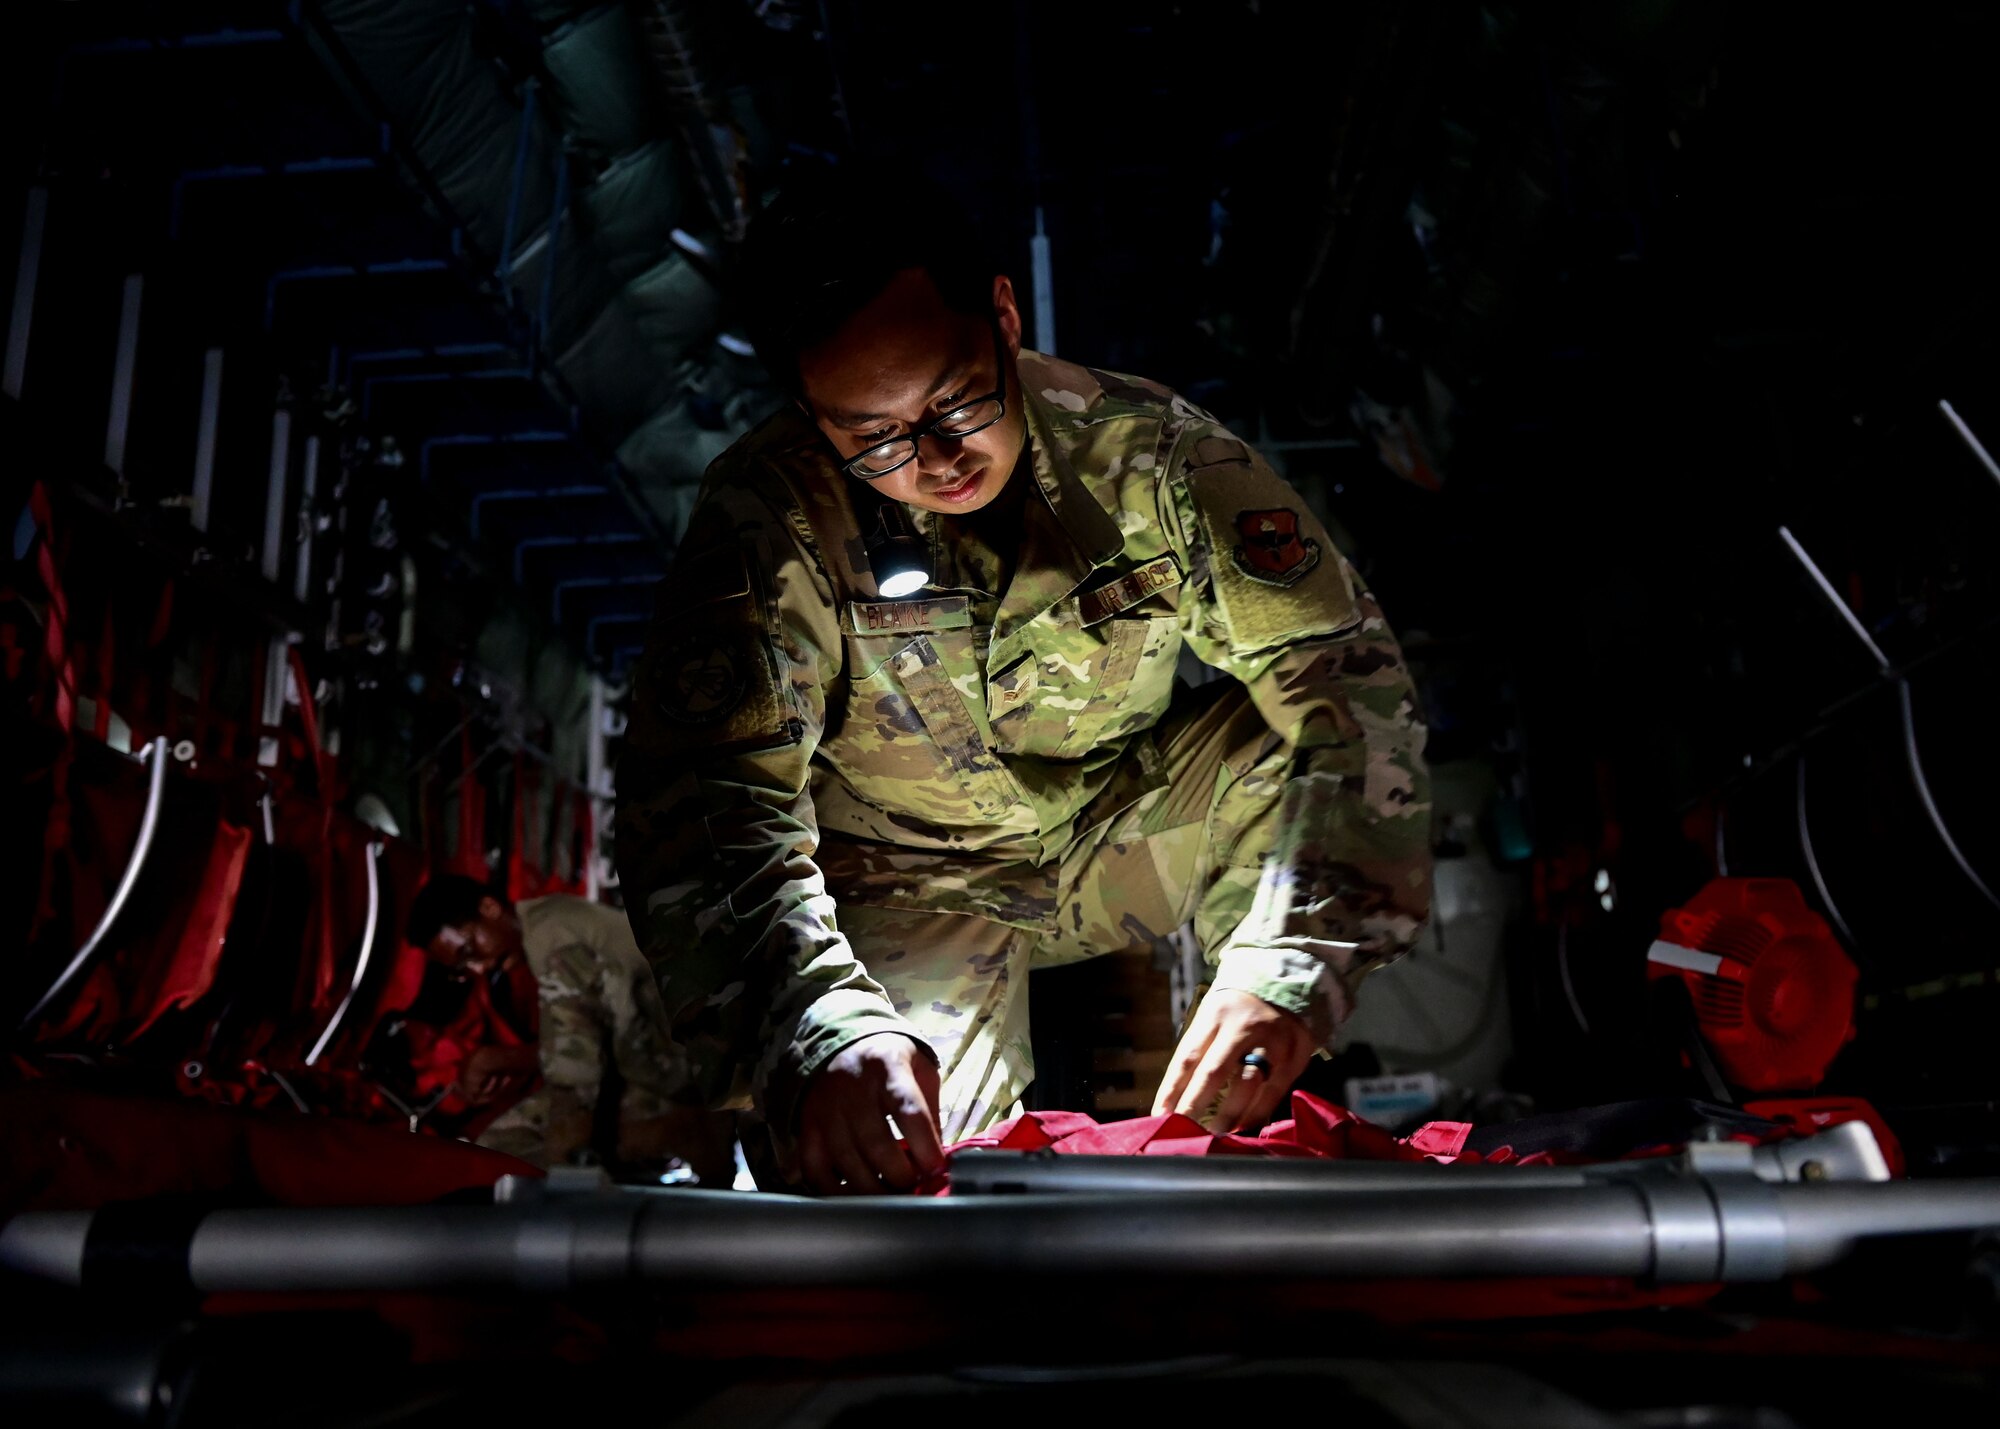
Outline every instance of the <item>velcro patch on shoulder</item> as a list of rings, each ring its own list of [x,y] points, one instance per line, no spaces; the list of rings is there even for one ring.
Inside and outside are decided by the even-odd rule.
[[[1344,562],[1317,518],[1287,483],[1235,438],[1211,436],[1194,443],[1186,484],[1208,545],[1214,595],[1236,652],[1249,653],[1351,629],[1362,618]]]
[[[704,550],[684,552],[664,585],[637,693],[648,701],[672,738],[701,744],[767,747],[797,738],[788,699],[780,677],[780,661],[743,545],[733,541]]]
[[[703,550],[683,550],[676,558],[669,582],[683,608],[750,596],[751,591],[748,566],[740,542],[726,540]]]
[[[1181,584],[1184,575],[1176,559],[1168,553],[1081,594],[1077,599],[1083,626],[1091,626],[1151,596]]]

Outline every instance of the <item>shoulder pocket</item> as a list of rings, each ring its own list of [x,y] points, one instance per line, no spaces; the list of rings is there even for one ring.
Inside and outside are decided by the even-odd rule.
[[[741,541],[685,552],[662,585],[637,691],[670,738],[685,743],[761,748],[797,742],[803,732],[787,700],[767,599]]]
[[[1189,533],[1206,544],[1214,598],[1236,653],[1247,654],[1354,629],[1362,617],[1346,564],[1319,521],[1296,492],[1244,443],[1229,434],[1210,432],[1191,441],[1183,484],[1199,529]]]

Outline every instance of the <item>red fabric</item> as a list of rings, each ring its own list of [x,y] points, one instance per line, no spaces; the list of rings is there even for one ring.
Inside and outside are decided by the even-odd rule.
[[[30,486],[27,509],[37,530],[36,569],[48,601],[44,625],[44,656],[50,673],[50,717],[63,742],[50,769],[50,802],[45,826],[42,876],[28,940],[35,943],[58,917],[57,866],[71,839],[69,780],[74,753],[76,679],[69,637],[69,608],[56,553],[56,541],[49,492],[39,480]]]
[[[1463,1149],[1472,1128],[1469,1123],[1431,1121],[1402,1138],[1308,1092],[1291,1093],[1292,1119],[1270,1124],[1258,1135],[1211,1134],[1183,1115],[1167,1114],[1100,1125],[1089,1115],[1073,1112],[1029,1112],[946,1148],[948,1156],[961,1150],[984,1149],[1103,1155],[1235,1155],[1528,1166],[1584,1163],[1602,1158],[1540,1151],[1523,1156],[1506,1145],[1484,1153]],[[1767,1142],[1813,1133],[1847,1121],[1862,1120],[1873,1130],[1893,1174],[1901,1177],[1905,1166],[1898,1141],[1870,1104],[1855,1098],[1812,1098],[1747,1104],[1744,1111],[1777,1122],[1779,1130],[1763,1138]],[[949,1168],[917,1188],[920,1195],[948,1195]],[[1657,1146],[1633,1152],[1625,1160],[1678,1153],[1680,1146]]]
[[[38,481],[31,485],[28,502],[31,517],[39,532],[36,557],[37,571],[48,600],[44,645],[45,656],[53,677],[52,713],[56,726],[67,734],[74,727],[75,679],[68,639],[69,610],[57,563],[51,504],[46,486]]]
[[[274,846],[302,863],[306,871],[305,932],[295,967],[291,1004],[294,1011],[331,1009],[340,953],[339,929],[343,921],[358,923],[365,914],[365,904],[344,909],[337,889],[334,810],[322,803],[289,795],[273,799]]]
[[[947,1154],[969,1149],[1048,1150],[1058,1154],[1125,1155],[1230,1155],[1407,1162],[1424,1161],[1499,1164],[1554,1164],[1545,1153],[1519,1158],[1506,1150],[1486,1156],[1462,1150],[1472,1126],[1455,1122],[1431,1122],[1402,1138],[1308,1092],[1291,1093],[1292,1119],[1271,1124],[1257,1135],[1211,1134],[1189,1118],[1173,1113],[1102,1124],[1082,1112],[1028,1112],[947,1148]],[[918,1194],[940,1195],[948,1193],[948,1170],[919,1188]]]
[[[213,987],[253,838],[249,830],[224,822],[218,824],[200,879],[189,891],[185,920],[179,923],[178,937],[167,931],[140,968],[127,1008],[135,1019],[128,1036],[138,1036],[172,1008],[189,1008]]]
[[[502,1174],[542,1175],[524,1162],[474,1145],[415,1135],[396,1128],[323,1117],[267,1116],[185,1100],[160,1100],[112,1096],[44,1082],[0,1089],[0,1218],[29,1210],[95,1209],[103,1204],[156,1195],[212,1195],[238,1201],[300,1207],[417,1204],[457,1191],[492,1185]]]
[[[456,1084],[471,1053],[485,1046],[521,1046],[539,1038],[539,988],[525,958],[519,959],[508,969],[509,1010],[494,1005],[486,978],[473,979],[465,1006],[448,1022],[435,1028],[413,1019],[405,1025],[416,1094],[422,1101]],[[473,1137],[521,1098],[475,1107],[453,1090],[437,1105],[436,1112],[442,1122],[468,1117],[458,1134]],[[523,1097],[540,1085],[538,1078],[520,1091]]]
[[[456,849],[442,871],[464,874],[484,883],[492,875],[485,858],[485,826],[486,808],[485,791],[479,775],[478,762],[472,750],[470,724],[468,720],[460,729],[460,772],[457,790],[459,823]]]

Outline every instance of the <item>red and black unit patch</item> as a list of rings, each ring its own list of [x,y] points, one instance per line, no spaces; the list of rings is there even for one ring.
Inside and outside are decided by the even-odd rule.
[[[1239,511],[1234,521],[1239,540],[1231,555],[1237,569],[1250,578],[1274,586],[1291,587],[1318,565],[1322,551],[1317,541],[1301,534],[1299,513],[1289,507]]]

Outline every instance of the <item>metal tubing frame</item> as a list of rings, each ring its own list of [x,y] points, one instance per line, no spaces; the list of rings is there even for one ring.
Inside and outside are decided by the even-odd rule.
[[[1491,1180],[1456,1185],[1454,1175],[1433,1191],[1326,1189],[1145,1195],[996,1196],[941,1199],[881,1197],[815,1202],[759,1194],[682,1190],[585,1195],[498,1206],[215,1211],[178,1236],[131,1248],[111,1293],[129,1293],[133,1266],[206,1293],[461,1291],[550,1293],[640,1282],[667,1289],[1079,1282],[1097,1280],[1211,1281],[1607,1275],[1663,1283],[1761,1282],[1828,1268],[1866,1238],[1988,1230],[2000,1225],[2000,1179],[1827,1185],[1770,1185],[1750,1175],[1628,1177],[1586,1185],[1493,1190]],[[24,1213],[0,1229],[0,1267],[95,1289],[84,1253],[94,1222],[89,1213]],[[1350,1167],[1320,1166],[1331,1184]]]
[[[277,304],[280,288],[292,283],[444,272],[452,267],[451,260],[443,258],[407,258],[358,264],[329,264],[313,265],[277,272],[267,281],[264,314],[264,332],[269,333],[275,330]]]
[[[562,606],[565,595],[572,590],[597,589],[617,589],[631,586],[656,587],[666,574],[663,570],[654,570],[646,573],[621,576],[584,576],[570,577],[553,582],[551,587],[552,614],[554,623],[560,626],[562,618]]]
[[[283,406],[273,408],[263,539],[260,555],[260,569],[265,579],[276,585],[281,576],[292,440],[293,414]]]
[[[372,402],[377,386],[392,386],[506,380],[530,383],[536,380],[536,373],[525,367],[495,367],[439,372],[424,371],[386,374],[368,377],[361,382],[361,405],[364,422],[372,419]]]
[[[379,860],[384,844],[371,840],[366,847],[367,903],[367,922],[355,969],[349,988],[326,1026],[305,1058],[305,1066],[315,1065],[343,1023],[366,978],[379,930],[381,906]]]
[[[529,549],[548,549],[575,546],[639,544],[648,539],[640,532],[605,532],[587,535],[553,535],[528,538],[515,543],[513,565],[514,577],[517,583],[525,583],[525,555]]]
[[[39,268],[47,221],[49,188],[39,184],[28,188],[24,211],[21,242],[4,361],[0,368],[0,388],[8,396],[17,400],[21,397],[32,326],[32,319],[39,280]]]
[[[469,533],[476,542],[480,537],[480,525],[483,506],[491,502],[511,502],[551,500],[576,497],[609,497],[615,494],[611,487],[593,484],[568,484],[560,486],[537,488],[508,488],[481,491],[470,499],[468,510]]]
[[[260,178],[355,172],[377,168],[379,162],[374,155],[357,156],[325,156],[317,159],[288,161],[277,164],[233,164],[181,171],[175,179],[170,192],[168,236],[170,240],[178,240],[181,232],[187,187],[195,183],[248,180]]]
[[[310,603],[313,557],[317,535],[318,470],[321,451],[321,437],[315,433],[308,433],[303,444],[301,463],[301,484],[296,531],[296,554],[293,589],[296,602],[303,607]]]
[[[586,656],[595,655],[597,637],[600,630],[607,625],[642,625],[650,623],[652,616],[650,611],[605,612],[586,621],[584,642]]]
[[[389,111],[353,58],[339,32],[316,6],[293,0],[286,11],[296,32],[322,49],[343,82],[351,87],[381,131],[383,153],[393,156],[413,184],[451,227],[453,257],[495,272],[508,273],[518,261],[517,255],[505,254],[497,261],[466,238],[465,224],[447,194],[392,121]],[[613,460],[612,470],[637,524],[665,549],[672,549],[674,534],[664,527],[635,479]],[[576,424],[578,405],[575,391],[538,349],[528,354],[544,389]],[[498,283],[497,309],[505,315],[518,312],[508,283]]]
[[[1781,525],[1777,532],[1796,560],[1816,585],[1829,605],[1872,658],[1879,672],[1887,676],[1893,669],[1892,663],[1854,612],[1841,597],[1828,578],[1789,529]]]
[[[163,799],[169,761],[167,739],[163,735],[154,739],[138,757],[142,763],[150,763],[147,799],[131,855],[99,922],[65,968],[20,1021],[16,1032],[26,1032],[93,961],[129,898],[143,870],[154,840]]]
[[[191,490],[191,523],[196,530],[207,533],[211,514],[214,474],[218,440],[219,412],[224,369],[224,348],[211,346],[204,353],[203,379],[198,414],[197,439]]]
[[[1971,455],[1996,482],[2000,482],[2000,465],[1957,413],[1949,401],[1939,400],[1938,407]]]
[[[551,340],[551,320],[553,312],[561,229],[564,222],[569,201],[570,180],[568,159],[559,150],[557,155],[555,185],[550,219],[546,231],[546,253],[536,317],[535,334],[536,352],[540,353]]]
[[[123,478],[136,372],[139,330],[144,286],[143,274],[135,273],[126,276],[123,287],[118,335],[114,359],[104,452],[104,465]]]
[[[1835,901],[1819,861],[1811,829],[1808,804],[1807,749],[1802,745],[1796,759],[1796,818],[1799,843],[1809,875],[1830,919],[1849,949],[1858,951],[1858,941]]]
[[[1810,555],[1786,527],[1779,526],[1779,534],[1791,552],[1853,634],[1874,659],[1881,677],[1895,688],[1908,777],[1926,817],[1955,866],[1990,906],[2000,911],[2000,896],[1975,869],[1952,833],[1932,795],[1918,743],[1908,677],[1891,662]],[[1940,404],[1969,441],[1970,435],[1947,404]],[[1973,440],[1974,450],[1983,456],[1985,451]]]
[[[550,429],[527,429],[516,432],[484,433],[446,433],[425,438],[419,445],[419,474],[421,483],[428,488],[432,478],[432,458],[438,448],[512,444],[550,444],[575,442],[577,438],[573,432]]]
[[[536,110],[538,81],[531,76],[523,83],[521,110],[496,275],[505,291],[511,292],[505,281],[511,270],[512,254],[519,226],[520,206]]]
[[[2000,898],[1973,866],[1953,835],[1934,799],[1922,760],[1916,733],[1911,691],[1907,679],[1899,675],[1894,679],[1910,780],[1934,832],[1961,873],[1990,905],[2000,911]]]

